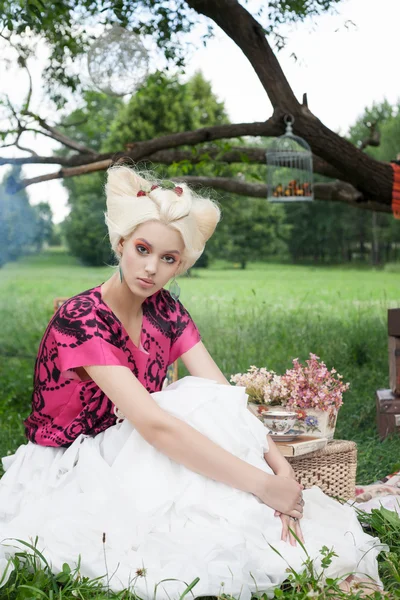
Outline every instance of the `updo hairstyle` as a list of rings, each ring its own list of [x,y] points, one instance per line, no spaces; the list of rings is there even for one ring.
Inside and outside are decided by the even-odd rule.
[[[157,179],[149,172],[140,172],[125,165],[115,165],[108,170],[106,187],[107,209],[105,217],[112,249],[119,262],[120,255],[117,249],[120,240],[130,237],[138,226],[148,221],[157,221],[169,226],[180,233],[185,247],[177,274],[180,275],[192,267],[204,251],[205,244],[213,233],[220,219],[220,210],[217,204],[211,199],[199,196],[184,183],[176,183],[175,192],[172,183]],[[172,189],[165,189],[166,184],[170,185]]]

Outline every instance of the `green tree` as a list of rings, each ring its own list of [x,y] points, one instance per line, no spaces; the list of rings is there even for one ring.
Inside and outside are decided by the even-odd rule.
[[[290,236],[291,226],[285,223],[285,215],[282,207],[275,205],[269,205],[264,199],[239,197],[234,195],[229,195],[228,202],[224,202],[223,218],[219,226],[218,235],[210,240],[216,244],[219,256],[239,264],[243,270],[249,261],[262,261],[269,257],[283,258],[287,253],[287,243]]]
[[[389,162],[400,158],[400,104],[392,105],[386,100],[381,103],[374,103],[371,107],[367,107],[364,112],[349,131],[349,138],[352,143],[363,148],[365,152],[377,160]],[[367,243],[370,253],[370,259],[373,264],[380,264],[392,260],[398,260],[398,249],[400,242],[400,222],[389,215],[374,212],[364,217],[369,222],[366,228],[367,234]],[[361,219],[359,214],[356,219]]]
[[[216,99],[209,84],[200,73],[196,73],[187,83],[181,83],[177,76],[168,76],[159,72],[150,76],[140,91],[123,104],[120,100],[115,103],[107,96],[92,91],[84,95],[85,105],[69,115],[65,123],[69,136],[74,129],[74,138],[84,145],[94,145],[91,141],[93,136],[96,150],[105,151],[117,144],[122,148],[129,148],[130,144],[157,136],[200,127],[207,123],[211,125],[229,122],[223,104]],[[109,246],[104,218],[105,204],[103,174],[90,174],[77,179],[67,179],[63,182],[69,192],[70,214],[66,220],[64,228],[67,242],[71,252],[86,264],[94,266],[108,264],[113,261]],[[175,172],[173,166],[157,169],[160,175],[170,178]],[[207,264],[209,257],[206,251],[199,266]],[[197,170],[194,165],[190,172]]]
[[[29,204],[29,200],[26,191],[22,190],[14,194],[9,191],[10,183],[19,181],[21,177],[21,168],[15,167],[8,173],[0,184],[0,267],[7,262],[13,261],[25,253],[29,251],[34,239],[35,231],[35,213],[33,207]],[[7,186],[5,182],[7,179]]]
[[[110,128],[110,134],[105,141],[102,150],[106,152],[118,148],[127,148],[135,142],[149,140],[155,137],[188,130],[193,130],[201,127],[222,124],[229,122],[223,103],[218,101],[212,91],[210,83],[206,81],[200,72],[196,73],[187,83],[182,83],[177,75],[170,76],[162,72],[157,72],[149,76],[145,84],[119,111]]]
[[[44,244],[50,242],[53,234],[53,216],[51,208],[49,204],[45,202],[42,202],[32,207],[35,215],[35,221],[34,234],[32,242],[37,253],[42,249]]]

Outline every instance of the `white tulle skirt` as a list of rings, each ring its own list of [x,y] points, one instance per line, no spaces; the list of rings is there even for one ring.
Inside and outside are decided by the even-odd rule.
[[[80,435],[68,449],[45,447],[30,443],[20,446],[14,455],[2,458],[6,473],[0,481],[0,575],[11,571],[9,558],[17,551],[27,549],[14,539],[32,542],[38,536],[37,548],[43,553],[55,573],[61,572],[64,562],[75,568],[80,554],[80,575],[92,578],[104,576],[104,585],[115,591],[129,588],[145,600],[155,597],[159,600],[178,598],[195,578],[200,578],[193,590],[193,596],[227,594],[249,600],[252,594],[273,597],[273,592],[288,576],[288,565],[301,571],[306,557],[302,549],[281,541],[281,522],[271,509],[253,495],[200,475],[173,461],[145,441],[126,419],[94,437]],[[245,388],[222,385],[202,378],[186,377],[152,396],[165,411],[183,420],[230,452],[267,473],[272,473],[263,456],[268,449],[265,426],[247,410]],[[336,577],[355,571],[379,581],[376,557],[382,547],[379,540],[364,533],[351,507],[340,505],[315,487],[304,492],[305,506],[302,527],[307,551],[320,569],[320,551],[323,546],[334,547],[337,556],[326,571],[327,576]]]

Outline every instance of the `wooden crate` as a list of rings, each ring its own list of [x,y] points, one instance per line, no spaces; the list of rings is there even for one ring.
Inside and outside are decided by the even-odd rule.
[[[389,386],[392,392],[396,395],[400,395],[400,309],[388,309],[388,332],[389,338],[388,342],[389,358]]]
[[[390,389],[381,389],[376,392],[377,424],[380,437],[382,440],[390,433],[400,433],[400,396],[396,396]]]

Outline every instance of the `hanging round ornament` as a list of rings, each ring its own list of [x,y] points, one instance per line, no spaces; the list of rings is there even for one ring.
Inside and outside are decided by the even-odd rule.
[[[87,54],[87,64],[90,77],[97,89],[110,96],[121,96],[134,93],[145,81],[149,73],[149,54],[138,34],[129,31],[118,25],[114,25],[93,42]]]

